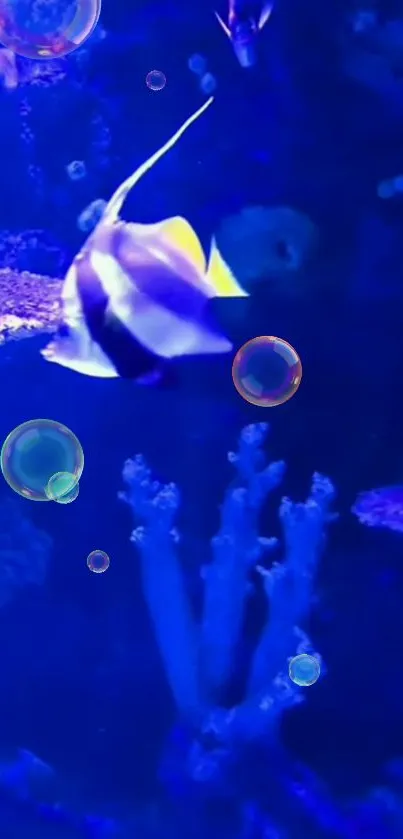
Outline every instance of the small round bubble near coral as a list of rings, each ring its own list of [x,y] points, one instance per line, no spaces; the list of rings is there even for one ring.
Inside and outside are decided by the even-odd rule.
[[[93,32],[97,24],[101,8],[101,0],[53,0],[49,3],[44,0],[0,0],[0,42],[16,54],[27,58],[38,59],[50,59],[64,56],[81,46]]]
[[[282,404],[290,399],[296,393],[302,378],[302,364],[296,351],[288,342],[280,338],[272,336],[259,336],[245,343],[237,352],[232,364],[232,376],[235,387],[238,392],[247,402],[260,407],[274,407]]]
[[[152,70],[147,74],[146,79],[146,84],[149,89],[153,91],[158,91],[162,90],[165,86],[167,80],[165,75],[162,71],[158,70]]]
[[[104,573],[108,569],[110,564],[110,560],[108,554],[101,550],[94,550],[88,555],[87,560],[88,569],[97,574]]]
[[[51,477],[46,487],[45,491],[48,498],[50,500],[65,504],[70,503],[77,498],[79,491],[79,485],[75,475],[69,472],[58,472]]]
[[[56,421],[48,419],[34,419],[21,424],[10,433],[3,444],[0,455],[0,467],[6,481],[15,492],[30,500],[37,501],[51,501],[47,493],[49,482],[58,473],[68,473],[74,477],[75,485],[79,482],[84,466],[84,453],[78,438],[68,427]]]
[[[299,654],[291,659],[289,666],[289,676],[292,682],[299,686],[311,686],[318,680],[320,673],[320,662],[316,657],[308,654]]]

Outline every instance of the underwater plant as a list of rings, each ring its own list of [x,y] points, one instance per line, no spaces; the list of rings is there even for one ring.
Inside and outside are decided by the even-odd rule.
[[[174,524],[180,503],[180,494],[175,484],[162,485],[155,479],[141,454],[125,462],[123,473],[126,490],[118,496],[132,508],[136,523],[131,539],[138,551],[141,563],[142,585],[167,677],[179,714],[204,735],[212,735],[216,743],[228,748],[261,739],[276,740],[283,711],[304,700],[301,689],[289,679],[288,663],[295,654],[308,653],[321,660],[302,628],[311,608],[315,578],[325,539],[327,527],[334,517],[331,506],[336,492],[329,478],[314,473],[309,497],[305,503],[295,503],[283,497],[279,513],[284,538],[285,554],[282,563],[274,561],[269,569],[265,564],[266,554],[272,555],[278,540],[258,535],[260,520],[268,495],[280,485],[285,471],[284,461],[267,463],[262,447],[268,432],[268,425],[259,423],[243,428],[236,451],[227,455],[237,474],[224,496],[219,531],[212,541],[212,561],[203,569],[204,601],[201,621],[196,623],[188,598],[177,550],[179,535]],[[243,698],[235,705],[228,707],[228,689],[237,669],[237,653],[243,630],[248,590],[252,584],[262,584],[268,607],[250,662]],[[203,774],[204,755],[202,748],[191,772]]]

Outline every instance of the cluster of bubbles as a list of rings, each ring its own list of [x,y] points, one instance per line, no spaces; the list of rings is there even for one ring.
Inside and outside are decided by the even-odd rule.
[[[213,94],[216,89],[217,84],[215,76],[210,72],[207,71],[207,59],[203,56],[199,54],[192,54],[188,60],[188,69],[198,77],[200,90],[205,94],[209,96]]]
[[[87,565],[89,569],[93,572],[97,574],[104,573],[108,569],[110,564],[110,560],[108,554],[101,550],[97,549],[92,551],[87,558]]]
[[[108,203],[103,199],[95,199],[80,213],[77,219],[77,226],[81,232],[88,234],[93,231],[101,218]]]
[[[1,448],[0,465],[3,476],[11,488],[17,493],[25,498],[35,501],[54,501],[65,504],[75,500],[79,491],[79,483],[84,467],[84,453],[78,438],[68,427],[56,421],[47,419],[35,419],[23,423],[10,432]]]
[[[101,7],[101,0],[71,0],[67,3],[63,0],[54,0],[50,3],[39,0],[0,0],[0,43],[17,55],[33,59],[48,59],[61,57],[74,51],[86,41],[95,29],[99,18]]]
[[[320,662],[315,656],[303,653],[293,657],[289,663],[289,677],[296,685],[305,687],[313,685],[318,679],[320,675]]]
[[[162,71],[153,69],[149,72],[146,77],[146,84],[149,89],[153,91],[158,91],[162,90],[165,86],[167,80],[165,75]]]
[[[272,336],[259,336],[248,341],[236,353],[232,366],[232,376],[235,387],[239,394],[249,403],[261,407],[274,407],[282,404],[289,400],[296,392],[302,379],[302,365],[296,350],[286,341],[280,338]]]

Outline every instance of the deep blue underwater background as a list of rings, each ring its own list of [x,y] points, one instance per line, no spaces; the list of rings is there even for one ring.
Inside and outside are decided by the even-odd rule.
[[[231,319],[235,345],[262,333],[282,336],[297,348],[303,364],[303,381],[293,400],[268,411],[242,402],[231,381],[231,357],[182,364],[174,389],[138,388],[129,381],[92,379],[44,362],[38,351],[48,340],[40,336],[0,346],[1,394],[0,441],[18,424],[36,417],[50,417],[72,428],[83,446],[86,461],[78,499],[70,505],[29,503],[3,484],[1,496],[54,541],[44,585],[22,587],[0,610],[0,839],[91,836],[154,837],[224,836],[251,839],[399,839],[403,834],[403,750],[402,669],[403,533],[364,527],[350,512],[359,491],[402,483],[403,197],[382,200],[376,192],[380,181],[403,173],[403,4],[397,0],[371,1],[379,28],[396,21],[395,39],[360,40],[351,23],[361,6],[351,0],[278,0],[261,38],[257,67],[241,69],[206,0],[104,0],[101,21],[104,37],[92,40],[62,63],[61,80],[31,84],[25,61],[18,59],[22,83],[14,92],[0,91],[0,226],[3,241],[33,229],[58,255],[46,247],[24,251],[20,268],[61,277],[85,238],[77,227],[77,215],[95,198],[108,198],[121,180],[161,145],[204,100],[196,77],[187,68],[192,53],[204,54],[217,82],[214,104],[134,191],[125,207],[125,218],[149,223],[177,213],[189,218],[205,244],[226,218],[249,206],[288,206],[309,217],[318,232],[316,246],[298,270],[269,273],[251,284],[246,313]],[[178,522],[183,573],[191,601],[200,610],[200,569],[209,557],[209,541],[217,530],[220,501],[231,478],[227,455],[245,424],[270,421],[269,454],[288,463],[286,476],[261,524],[264,535],[280,535],[276,509],[283,493],[298,501],[306,499],[314,470],[330,476],[336,487],[338,519],[331,527],[315,584],[315,598],[305,627],[326,665],[326,675],[304,694],[306,702],[283,713],[276,747],[246,750],[228,789],[225,783],[196,793],[180,759],[193,735],[178,719],[143,594],[137,552],[130,540],[132,512],[117,499],[125,458],[142,451],[158,479],[177,482],[183,498]],[[285,778],[300,764],[332,811],[327,828],[312,814],[306,825],[285,796],[284,807],[275,783],[277,761]],[[18,746],[30,750],[53,768],[54,776],[39,790],[30,788],[28,801],[7,771]],[[110,554],[110,569],[103,575],[89,574],[85,557],[96,547]],[[164,71],[168,85],[159,93],[148,90],[144,77],[154,66]],[[65,166],[74,159],[85,160],[89,176],[78,182],[69,181]],[[21,111],[28,106],[31,139],[21,140]],[[58,820],[52,807],[57,801],[75,818]],[[50,802],[50,814],[37,807]]]

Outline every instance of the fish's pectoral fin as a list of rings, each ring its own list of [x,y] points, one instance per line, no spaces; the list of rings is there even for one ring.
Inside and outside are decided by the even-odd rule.
[[[207,283],[214,291],[215,296],[222,297],[246,297],[250,295],[242,288],[221,255],[216,244],[215,239],[212,242],[207,272],[205,279]]]
[[[215,11],[214,13],[222,29],[229,39],[231,39],[231,32],[229,28],[218,13]]]
[[[260,15],[258,23],[258,30],[262,30],[265,25],[268,21],[271,15],[273,8],[274,7],[270,4],[272,3],[266,3],[263,8]]]
[[[210,307],[207,305],[205,315],[198,324],[194,323],[192,325],[191,334],[187,335],[188,341],[182,343],[180,356],[197,356],[228,353],[233,349],[233,345],[229,339],[219,331],[218,327],[215,322],[211,317]]]

